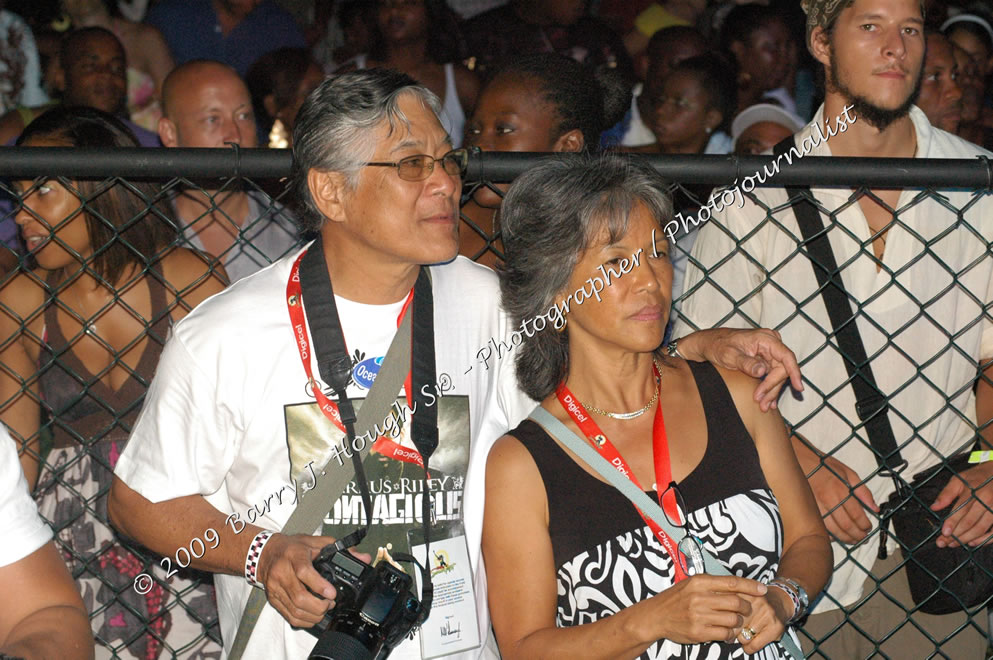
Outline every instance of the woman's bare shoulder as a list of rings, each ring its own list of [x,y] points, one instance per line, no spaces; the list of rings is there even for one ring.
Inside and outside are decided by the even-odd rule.
[[[0,308],[6,317],[15,316],[21,321],[26,321],[34,317],[41,312],[48,294],[46,282],[47,272],[40,269],[21,270],[6,277],[0,284]]]
[[[534,465],[533,459],[521,441],[516,437],[510,434],[504,434],[493,445],[488,456],[488,469],[503,472],[515,472],[527,466],[528,463]]]
[[[740,371],[715,366],[727,386],[738,413],[750,434],[756,439],[768,436],[771,430],[779,431],[784,423],[778,411],[774,409],[764,412],[754,398],[754,392],[760,380]]]
[[[498,439],[491,448],[487,461],[487,488],[494,487],[505,490],[509,488],[517,494],[525,490],[539,486],[543,488],[543,481],[537,465],[529,450],[525,446],[520,439],[510,434],[506,434]]]
[[[489,524],[496,522],[498,526],[511,525],[516,528],[528,521],[538,525],[547,526],[547,494],[544,481],[536,463],[528,450],[520,440],[512,435],[507,434],[498,439],[494,444],[488,456],[486,468],[486,518]]]

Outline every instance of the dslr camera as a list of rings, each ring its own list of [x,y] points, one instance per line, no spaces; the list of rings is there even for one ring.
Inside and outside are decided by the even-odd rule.
[[[372,567],[344,550],[338,550],[335,545],[327,545],[313,563],[315,569],[337,589],[336,606],[327,613],[322,621],[308,631],[319,639],[309,657],[310,660],[384,660],[420,620],[423,605],[412,593],[413,578],[384,560]]]

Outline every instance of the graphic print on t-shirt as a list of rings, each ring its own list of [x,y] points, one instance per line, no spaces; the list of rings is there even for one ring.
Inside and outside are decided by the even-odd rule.
[[[393,459],[371,451],[363,462],[372,500],[372,527],[362,544],[362,549],[375,555],[375,549],[392,542],[394,548],[408,553],[407,530],[421,528],[422,494],[425,489],[424,472],[417,464]],[[439,444],[429,461],[431,501],[435,521],[461,520],[463,492],[469,457],[470,424],[468,396],[446,395],[437,397],[434,404],[438,409]],[[292,474],[288,476],[306,487],[311,483],[311,473],[306,464],[311,462],[319,480],[320,469],[332,456],[331,446],[341,447],[345,440],[344,434],[323,415],[316,403],[285,405],[286,434]],[[353,478],[325,517],[322,534],[339,538],[364,525],[365,517],[360,489]],[[405,398],[398,398],[380,427],[385,437],[405,448],[415,448],[409,435],[411,416]],[[351,399],[356,411],[360,410],[364,399]]]

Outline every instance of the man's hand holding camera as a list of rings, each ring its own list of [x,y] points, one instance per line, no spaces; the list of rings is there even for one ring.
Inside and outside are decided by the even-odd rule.
[[[273,534],[259,558],[258,572],[259,580],[265,587],[269,603],[294,627],[309,628],[319,623],[329,609],[335,606],[336,589],[314,569],[313,562],[324,547],[335,542],[333,537],[321,536]],[[367,562],[371,561],[369,554],[352,552],[355,556]]]
[[[265,588],[269,602],[292,626],[305,628],[316,625],[333,605],[336,592],[333,586],[314,569],[313,562],[324,546],[335,542],[334,538],[319,536],[274,534],[259,557],[258,578]]]

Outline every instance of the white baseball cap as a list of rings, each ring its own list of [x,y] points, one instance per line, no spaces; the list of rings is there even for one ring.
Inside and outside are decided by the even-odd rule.
[[[988,21],[974,14],[968,12],[964,12],[947,19],[940,27],[941,32],[947,34],[948,29],[958,23],[971,23],[980,26],[988,35],[991,43],[993,43],[993,29]]]
[[[750,106],[737,115],[733,121],[731,129],[732,137],[735,142],[744,131],[755,124],[762,122],[771,122],[783,125],[788,128],[794,133],[800,130],[806,124],[801,118],[777,105],[766,103],[761,103]]]

